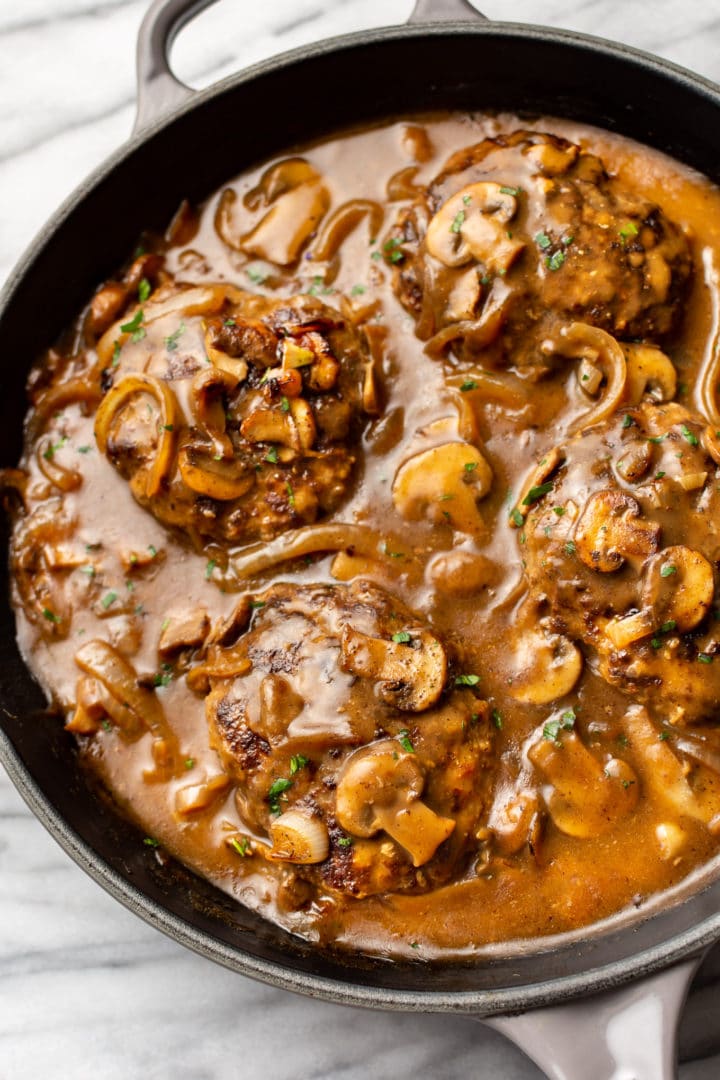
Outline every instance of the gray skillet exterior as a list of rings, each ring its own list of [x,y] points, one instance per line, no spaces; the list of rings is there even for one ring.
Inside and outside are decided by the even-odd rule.
[[[719,179],[720,90],[708,81],[636,50],[571,33],[509,24],[447,22],[406,26],[346,36],[288,53],[192,96],[166,116],[146,126],[86,181],[46,226],[14,271],[0,298],[0,355],[3,359],[0,404],[0,465],[14,465],[20,453],[27,369],[32,360],[68,324],[96,285],[125,259],[143,227],[164,227],[183,196],[198,200],[251,163],[350,125],[434,109],[509,109],[566,116],[616,130],[657,147]],[[606,990],[696,954],[720,938],[720,880],[712,874],[696,893],[648,917],[623,915],[592,931],[453,963],[389,962],[305,943],[261,919],[181,867],[161,862],[80,768],[72,740],[50,714],[16,647],[5,560],[0,571],[0,758],[27,804],[72,858],[123,905],[186,946],[230,968],[279,987],[346,1004],[403,1010],[448,1011],[486,1016],[518,1012]],[[205,5],[179,1],[175,7],[188,13]]]

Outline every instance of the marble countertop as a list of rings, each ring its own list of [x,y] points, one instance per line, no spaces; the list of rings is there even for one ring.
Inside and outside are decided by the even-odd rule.
[[[215,966],[161,936],[119,906],[77,868],[34,819],[0,769],[0,1077],[4,1080],[34,1080],[38,1077],[113,1080],[142,1076],[150,1080],[282,1080],[288,1078],[403,1080],[412,1076],[451,1079],[533,1080],[541,1074],[516,1048],[494,1033],[462,1018],[373,1013],[316,1002],[262,986]],[[135,35],[147,3],[141,0],[0,0],[0,284],[32,236],[72,188],[128,135],[133,120]],[[264,4],[225,0],[180,35],[173,53],[176,71],[196,86],[286,48],[349,30],[404,20],[411,0],[277,0]],[[488,16],[578,29],[643,47],[720,81],[720,4],[675,0],[488,0],[480,5]],[[712,974],[720,968],[716,955],[690,997],[681,1032],[682,1080],[709,1080],[720,1075],[720,992]]]

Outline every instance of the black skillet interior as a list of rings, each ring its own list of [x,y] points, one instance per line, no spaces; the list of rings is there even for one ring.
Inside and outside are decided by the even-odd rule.
[[[708,83],[628,50],[566,34],[518,27],[468,24],[406,28],[359,35],[283,57],[199,95],[191,107],[125,148],[84,187],[39,239],[8,287],[0,317],[1,394],[0,399],[0,464],[13,465],[19,457],[27,370],[34,357],[71,321],[97,284],[127,257],[144,227],[164,228],[183,197],[198,200],[249,164],[349,125],[437,109],[497,109],[566,116],[620,132],[657,147],[720,180],[720,153],[716,136],[720,119],[720,92]],[[18,655],[3,558],[0,605],[0,750],[16,783],[39,816],[77,861],[129,907],[179,940],[227,965],[289,988],[359,1004],[401,1008],[453,1009],[486,1013],[523,1008],[569,994],[601,988],[679,957],[692,945],[711,940],[720,897],[720,882],[629,931],[620,929],[545,951],[469,964],[394,963],[328,953],[305,944],[254,915],[180,867],[162,865],[106,800],[93,793],[57,720],[42,712],[44,698]]]

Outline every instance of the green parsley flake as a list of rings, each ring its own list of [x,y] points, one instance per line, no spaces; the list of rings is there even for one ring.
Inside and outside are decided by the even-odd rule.
[[[284,413],[288,413],[290,410],[290,404],[288,399],[285,395],[281,398],[280,405],[281,411]]]
[[[287,495],[288,503],[291,509],[295,510],[296,503],[294,491],[290,481],[286,481],[286,491]]]
[[[474,687],[480,682],[480,676],[476,674],[461,674],[455,677],[455,687],[465,686]]]
[[[293,786],[293,781],[286,778],[279,778],[273,782],[268,791],[267,799],[273,813],[279,813],[280,809],[279,802],[284,793]]]
[[[118,598],[117,593],[113,591],[110,591],[102,598],[101,603],[103,609],[107,610]]]
[[[460,233],[466,217],[464,210],[459,210],[455,216],[449,230],[456,234]]]
[[[56,624],[60,622],[61,620],[59,616],[51,610],[47,608],[43,608],[43,614],[44,618],[49,621]]]
[[[677,624],[675,620],[669,620],[662,624],[660,628],[660,633],[668,633],[674,630]]]
[[[699,653],[697,658],[700,663],[709,664],[713,662],[713,656],[706,653]]]
[[[292,756],[290,760],[290,771],[291,775],[295,775],[298,771],[308,765],[309,759],[300,753]]]
[[[152,286],[147,278],[143,277],[140,281],[138,287],[138,296],[140,304],[144,304],[149,297],[152,291]]]
[[[573,541],[568,541],[564,546],[565,553],[569,555],[574,555],[576,552],[576,546]]]
[[[495,708],[492,711],[492,716],[493,722],[495,726],[498,730],[502,730],[503,726],[503,719],[501,714],[499,710]]]
[[[404,750],[408,753],[416,753],[412,742],[410,738],[408,729],[402,729],[398,734],[397,739]]]
[[[514,525],[518,527],[522,527],[524,523],[524,518],[522,512],[518,508],[514,508],[511,514],[511,519]]]
[[[95,567],[90,564],[83,566],[79,567],[79,572],[83,573],[89,577],[94,577],[96,573]]]
[[[157,555],[157,550],[154,545],[150,544],[149,546],[148,544],[148,549],[152,558],[154,559]]]
[[[250,264],[245,269],[246,274],[251,282],[255,284],[263,284],[267,278],[267,274],[263,268],[256,264]]]
[[[627,413],[624,417],[622,424],[622,428],[626,429],[634,425],[635,421],[634,421],[633,417],[628,414]]]
[[[160,842],[156,839],[151,837],[145,837],[143,841],[144,845],[151,848],[157,848],[160,846]]]
[[[557,251],[551,256],[546,257],[546,266],[552,271],[556,271],[560,269],[566,260],[566,255],[562,250]]]
[[[637,225],[633,222],[627,222],[619,231],[619,235],[625,240],[631,237],[637,236],[639,231]]]
[[[672,564],[666,564],[661,568],[660,573],[661,577],[666,578],[677,573],[677,567]]]
[[[238,855],[245,857],[249,854],[250,842],[248,838],[244,836],[241,841],[236,837],[232,837],[229,842],[230,846],[235,850]]]
[[[557,517],[561,517],[565,515],[566,511],[565,507],[561,506],[556,506],[552,508]]]
[[[342,836],[337,839],[337,845],[344,848],[352,846],[354,842],[352,837],[346,836]]]
[[[553,486],[552,481],[547,482],[536,486],[531,487],[524,499],[522,501],[522,506],[530,506],[552,490]]]
[[[686,424],[681,424],[681,433],[691,446],[698,446],[698,439],[692,431],[688,428]]]
[[[406,644],[411,641],[411,635],[406,631],[401,631],[392,635],[392,642]]]
[[[129,322],[122,324],[120,328],[123,333],[127,333],[131,335],[131,340],[134,344],[145,338],[146,332],[142,325],[144,318],[144,311],[140,307],[136,312],[134,316]]]
[[[272,464],[276,464],[278,461],[278,450],[276,446],[272,446],[268,451],[268,452],[265,456],[265,461]]]
[[[167,687],[172,681],[173,676],[171,670],[164,670],[153,675],[153,685],[156,687]],[[165,664],[164,667],[168,667]]]
[[[574,709],[570,708],[562,713],[560,718],[551,720],[546,723],[543,728],[543,737],[558,744],[560,743],[560,735],[563,730],[571,730],[575,727],[576,715]]]
[[[176,350],[178,346],[179,339],[185,331],[186,327],[185,323],[181,322],[175,331],[171,334],[164,338],[164,343],[168,351],[172,352]]]
[[[477,469],[478,463],[476,462],[468,462],[464,464],[464,470],[469,473],[471,473]]]
[[[358,296],[363,295],[366,291],[366,287],[361,284],[356,284],[351,287],[350,294],[352,296]]]
[[[250,601],[250,608],[254,610],[262,609],[266,603],[265,601],[255,601]]]
[[[520,195],[522,190],[520,187],[502,186],[500,188],[500,193],[510,195],[516,197]]]
[[[52,460],[56,452],[66,445],[68,441],[68,436],[62,436],[56,444],[50,444],[43,453],[43,458],[48,461]]]
[[[121,347],[120,342],[116,340],[113,345],[112,362],[112,366],[114,367],[118,366],[119,362]]]
[[[77,452],[83,454],[87,454],[92,450],[92,446],[88,445],[84,445],[77,448]]]
[[[205,576],[206,580],[210,580],[217,565],[216,560],[211,559],[206,563]]]
[[[195,767],[195,762],[193,758],[186,758],[184,764],[187,771],[191,770]]]
[[[535,241],[541,250],[546,250],[552,245],[552,241],[547,234],[541,232],[535,235]]]
[[[478,388],[478,384],[475,380],[471,379],[467,379],[461,384],[460,388],[461,392],[467,392],[475,390]]]

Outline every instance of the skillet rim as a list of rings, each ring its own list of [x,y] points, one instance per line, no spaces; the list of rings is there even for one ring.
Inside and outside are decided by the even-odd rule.
[[[0,726],[0,761],[29,808],[74,862],[126,908],[192,951],[269,985],[339,1004],[404,1011],[448,1012],[486,1016],[514,1013],[608,990],[660,970],[701,952],[720,938],[720,911],[649,947],[608,964],[592,965],[580,973],[498,990],[480,988],[467,991],[409,990],[371,986],[300,971],[247,953],[239,943],[233,947],[171,912],[113,869],[90,844],[81,839],[37,784],[4,730]],[[0,292],[0,324],[36,260],[86,197],[123,163],[174,122],[242,84],[342,50],[398,40],[456,35],[490,36],[583,49],[598,58],[622,59],[644,73],[651,73],[708,99],[720,114],[720,87],[708,78],[635,47],[576,32],[528,24],[456,21],[387,27],[333,37],[278,54],[211,85],[136,132],[83,180],[58,208],[15,264]],[[621,930],[623,937],[631,937],[642,920]],[[418,977],[432,972],[432,965],[418,966]],[[693,903],[709,886],[693,893],[684,903]],[[647,923],[663,913],[661,909],[646,917]]]

